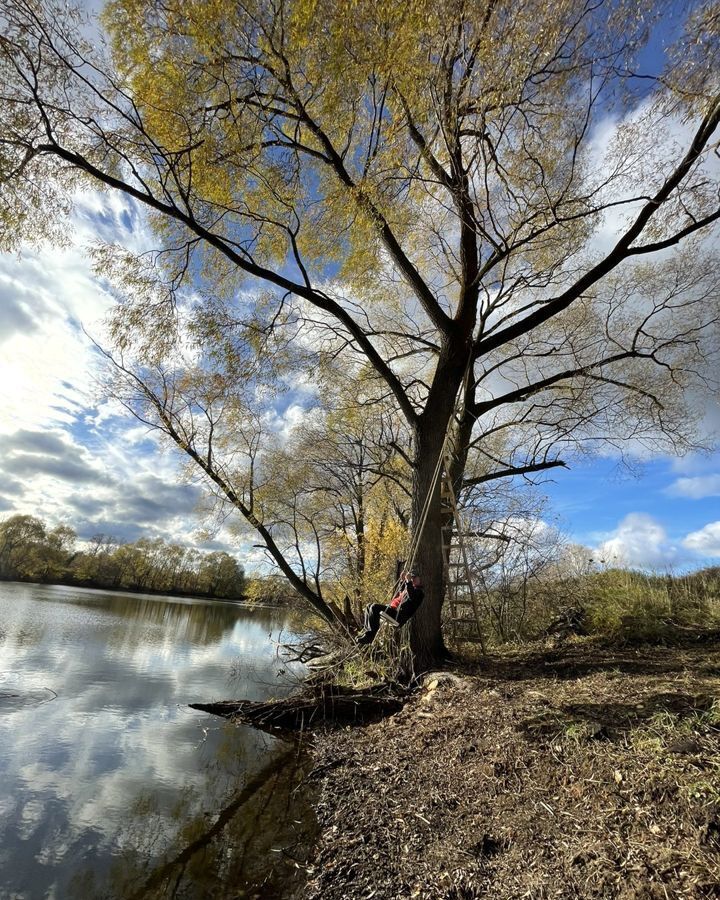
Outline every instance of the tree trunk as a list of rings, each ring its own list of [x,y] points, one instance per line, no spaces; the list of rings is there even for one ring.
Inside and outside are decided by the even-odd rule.
[[[412,530],[414,535],[421,528],[413,567],[422,579],[425,596],[424,602],[411,621],[411,646],[416,672],[422,672],[447,659],[449,654],[444,642],[441,627],[441,614],[445,591],[446,575],[444,568],[442,516],[438,462],[442,452],[449,423],[454,411],[457,396],[463,382],[472,347],[463,339],[462,334],[472,334],[474,322],[468,322],[460,337],[443,344],[429,396],[415,434],[415,450],[412,504]],[[457,462],[451,475],[455,479],[461,480],[467,454],[466,446],[464,451],[456,454]],[[424,507],[431,491],[430,502],[423,525]],[[470,435],[463,433],[456,437],[468,441]]]
[[[422,528],[412,568],[422,579],[425,598],[418,611],[411,621],[410,638],[416,672],[425,671],[448,657],[441,630],[441,612],[444,595],[444,568],[442,544],[440,492],[440,478],[435,478],[436,470],[444,439],[444,428],[435,427],[419,433],[416,453],[412,508],[413,531]],[[425,504],[431,489],[432,493],[423,528],[422,518]]]

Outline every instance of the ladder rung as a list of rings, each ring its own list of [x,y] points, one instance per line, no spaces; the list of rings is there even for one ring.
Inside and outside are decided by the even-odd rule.
[[[475,606],[475,601],[468,599],[455,599],[451,601],[451,606]]]
[[[478,625],[477,618],[473,617],[470,618],[466,617],[461,618],[456,618],[450,621],[456,624],[471,624]]]

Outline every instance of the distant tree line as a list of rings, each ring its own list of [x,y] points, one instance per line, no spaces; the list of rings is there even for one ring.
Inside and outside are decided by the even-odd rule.
[[[143,538],[131,543],[124,543],[108,535],[97,534],[79,548],[75,530],[66,524],[50,528],[35,516],[18,514],[12,516],[0,523],[0,579],[62,584],[130,591],[193,595],[222,599],[240,599],[245,594],[245,574],[242,566],[233,556],[223,551],[205,552],[163,540]]]

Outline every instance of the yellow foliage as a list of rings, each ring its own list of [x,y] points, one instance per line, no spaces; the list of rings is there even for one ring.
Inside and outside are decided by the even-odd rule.
[[[406,557],[409,538],[407,530],[395,517],[387,515],[373,518],[368,522],[365,533],[366,565],[361,584],[361,591],[363,602],[388,602],[391,597],[396,575],[396,563]]]

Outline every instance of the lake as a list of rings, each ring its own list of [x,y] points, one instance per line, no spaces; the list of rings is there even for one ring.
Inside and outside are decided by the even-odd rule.
[[[196,898],[281,897],[289,894],[314,828],[306,789],[296,789],[307,769],[308,759],[290,743],[188,708],[187,703],[236,698],[264,699],[289,693],[297,680],[277,656],[277,642],[293,636],[283,613],[222,602],[127,594],[63,587],[0,583],[0,897],[4,900],[60,900],[64,898]]]

